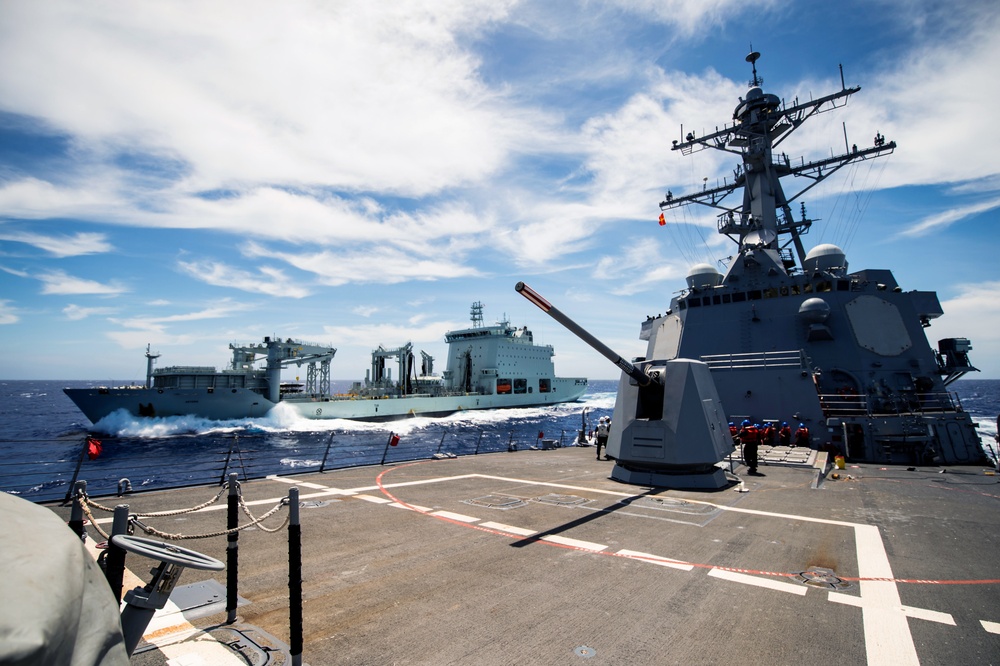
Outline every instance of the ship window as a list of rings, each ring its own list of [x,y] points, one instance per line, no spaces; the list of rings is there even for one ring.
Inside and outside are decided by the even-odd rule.
[[[806,283],[803,287],[803,293],[812,293],[813,289],[812,284],[810,283]]]
[[[765,290],[764,289],[763,296],[765,299],[777,297],[778,294],[776,289],[772,287]]]
[[[682,300],[678,300],[678,309],[681,311],[685,310],[687,306],[686,305],[686,301]]]
[[[512,390],[511,381],[510,379],[498,378],[496,381],[496,389],[497,394],[510,394]]]
[[[738,292],[733,294],[732,299],[734,303],[738,302],[742,302],[746,300],[746,294],[743,292]]]
[[[832,289],[832,284],[828,281],[820,281],[816,286],[816,292],[830,292]]]
[[[710,296],[704,296],[702,300],[702,304],[706,306],[708,306],[712,304]]]
[[[800,291],[800,287],[796,284],[797,285],[792,285],[790,289],[790,293],[793,295],[799,295]]]
[[[689,307],[697,307],[701,306],[701,301],[697,298],[692,298],[694,299],[689,299],[688,303]]]
[[[514,379],[513,384],[513,392],[516,394],[523,394],[527,392],[527,380],[522,378],[518,379]]]
[[[551,390],[550,378],[539,378],[539,393],[549,393]]]
[[[850,281],[846,280],[838,280],[837,285],[837,291],[850,291]]]
[[[721,304],[721,296],[719,295],[713,295],[712,300],[713,304]]]
[[[723,294],[722,297],[722,303],[724,304],[731,303],[733,297],[729,294]]]
[[[761,300],[761,290],[751,290],[748,294],[749,300]]]

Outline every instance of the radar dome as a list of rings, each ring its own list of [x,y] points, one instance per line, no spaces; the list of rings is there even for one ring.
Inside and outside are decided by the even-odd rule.
[[[691,267],[686,278],[688,287],[694,289],[694,288],[701,289],[713,287],[721,284],[722,276],[711,264],[703,263]]]
[[[814,324],[822,323],[829,317],[831,310],[830,305],[821,298],[814,297],[806,300],[800,305],[798,312],[799,316],[809,323]]]
[[[821,244],[813,248],[806,256],[803,262],[803,267],[806,272],[823,271],[829,271],[832,269],[842,269],[846,271],[848,265],[846,260],[846,256],[843,250],[837,246],[832,244]]]

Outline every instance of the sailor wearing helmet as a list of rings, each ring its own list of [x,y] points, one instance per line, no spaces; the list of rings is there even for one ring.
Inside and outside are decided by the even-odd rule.
[[[610,418],[606,416],[600,417],[600,419],[596,429],[596,444],[597,448],[596,455],[597,460],[602,460],[601,453],[603,447],[606,447],[610,426]]]

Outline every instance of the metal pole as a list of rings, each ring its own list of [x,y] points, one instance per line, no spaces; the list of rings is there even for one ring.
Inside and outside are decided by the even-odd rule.
[[[64,502],[69,502],[71,498],[71,494],[76,484],[82,464],[84,458],[88,451],[89,447],[87,440],[87,438],[85,438],[84,444],[81,450],[73,476],[70,482]]]
[[[107,551],[105,575],[117,602],[121,603],[126,554],[124,549],[116,545],[109,539],[107,543]],[[118,504],[114,510],[111,536],[128,534],[129,512],[129,504]]]
[[[302,594],[302,567],[301,530],[299,512],[299,490],[294,486],[289,489],[289,516],[288,539],[289,565],[289,607],[290,649],[293,666],[302,666],[303,637]]]
[[[227,624],[231,624],[237,621],[236,611],[238,604],[238,570],[239,566],[238,549],[238,542],[239,532],[235,530],[239,525],[239,486],[237,473],[230,473],[229,478],[227,517],[227,530],[233,530],[227,536]]]
[[[389,436],[386,443],[382,458],[380,464],[384,465],[390,445],[394,436],[394,432],[390,432]]]
[[[440,453],[447,433],[447,429],[443,431],[441,439],[438,446],[437,453]]]
[[[325,467],[331,447],[333,443],[335,433],[331,432],[326,448],[323,459],[320,466],[320,471],[321,473],[325,471]]]
[[[480,449],[480,445],[483,435],[483,431],[484,430],[480,429],[475,450],[474,455],[478,455],[479,449]]]
[[[84,480],[75,482],[73,493],[69,494],[67,499],[71,496],[73,501],[69,523],[69,526],[73,531],[81,540],[85,540],[87,535],[84,528],[83,517],[82,498],[86,493],[87,482]]]

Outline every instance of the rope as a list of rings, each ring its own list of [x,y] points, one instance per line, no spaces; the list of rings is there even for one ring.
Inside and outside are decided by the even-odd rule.
[[[244,500],[237,483],[239,503],[250,522],[235,528],[209,533],[194,535],[164,532],[145,524],[139,519],[176,516],[201,510],[216,502],[228,489],[228,481],[212,499],[191,508],[169,511],[129,514],[129,526],[136,525],[146,533],[168,540],[179,540],[209,538],[233,534],[256,525],[264,532],[275,533],[286,527],[290,519],[290,515],[286,515],[284,521],[276,528],[265,527],[262,522],[277,512],[288,503],[288,497],[281,498],[273,508],[258,518],[254,517]],[[97,523],[93,515],[91,507],[107,512],[114,513],[114,508],[104,506],[93,500],[85,493],[79,493],[77,497],[80,501],[81,507],[94,529],[106,540],[112,538]]]
[[[135,517],[169,517],[197,511],[207,507],[219,500],[222,495],[228,490],[228,481],[213,498],[199,505],[190,508],[177,510],[135,514]],[[85,505],[91,505],[100,510],[111,513],[114,513],[114,508],[104,506],[93,500],[83,492],[80,496]]]

